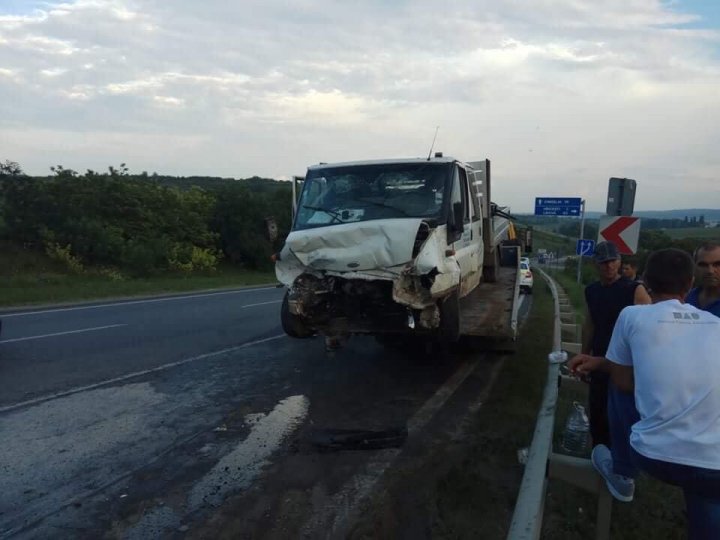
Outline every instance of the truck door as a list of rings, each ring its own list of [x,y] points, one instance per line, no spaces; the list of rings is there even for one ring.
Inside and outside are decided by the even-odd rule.
[[[483,218],[482,211],[481,196],[478,190],[476,175],[473,171],[468,171],[467,178],[469,196],[470,224],[472,234],[471,238],[472,250],[472,274],[469,280],[469,289],[472,290],[478,285],[482,279],[482,272],[484,255],[483,226]]]
[[[472,207],[466,170],[456,165],[453,177],[453,188],[451,198],[452,206],[459,202],[463,205],[463,230],[461,236],[452,245],[461,272],[460,283],[460,297],[464,296],[473,290],[479,282],[479,255],[477,249],[477,238],[473,239],[474,234],[472,220]]]

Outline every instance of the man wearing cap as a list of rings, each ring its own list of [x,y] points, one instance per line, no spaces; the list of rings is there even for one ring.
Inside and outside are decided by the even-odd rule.
[[[696,282],[699,286],[691,290],[685,300],[688,303],[698,308],[709,312],[720,318],[720,243],[708,242],[699,247],[695,252]]]
[[[591,356],[604,357],[610,342],[615,324],[621,311],[627,306],[652,303],[646,288],[639,282],[626,279],[620,275],[621,260],[617,246],[611,242],[599,242],[596,247],[594,255],[599,280],[585,287],[586,310],[583,328],[581,357]],[[589,407],[590,432],[593,448],[601,444],[608,448],[612,446],[608,416],[608,410],[621,417],[616,419],[627,427],[629,438],[629,428],[637,419],[633,395],[620,392],[609,384],[609,367],[605,365],[589,374]],[[626,493],[631,501],[635,483],[632,479],[636,474],[636,468],[628,454],[627,459],[616,459],[615,472],[627,479]]]

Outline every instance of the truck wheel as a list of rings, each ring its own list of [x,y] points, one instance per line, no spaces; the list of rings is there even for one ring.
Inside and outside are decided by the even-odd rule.
[[[288,294],[286,291],[281,308],[281,324],[284,331],[290,337],[301,339],[312,337],[314,334],[313,330],[307,327],[307,326],[301,318],[289,312],[289,303]]]
[[[457,342],[460,336],[460,317],[459,298],[456,290],[440,304],[440,330],[441,336],[445,342]]]

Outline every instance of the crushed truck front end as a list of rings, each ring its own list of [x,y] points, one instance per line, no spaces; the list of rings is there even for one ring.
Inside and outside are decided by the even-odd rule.
[[[317,332],[334,335],[340,333],[374,333],[397,332],[416,327],[431,330],[439,326],[438,301],[457,289],[460,279],[460,270],[452,256],[441,256],[437,237],[442,236],[442,226],[431,229],[427,222],[415,219],[374,221],[370,227],[336,225],[317,231],[290,234],[276,264],[276,273],[279,280],[288,287],[287,303],[290,314],[302,319],[305,325]]]

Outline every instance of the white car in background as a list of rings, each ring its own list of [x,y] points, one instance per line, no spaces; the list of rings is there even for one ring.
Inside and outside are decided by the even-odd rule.
[[[533,282],[534,282],[532,273],[529,262],[526,258],[521,258],[520,267],[520,291],[528,294],[532,294]]]
[[[529,268],[530,263],[530,259],[527,257],[521,257],[520,259],[520,263],[526,263],[528,266]]]

